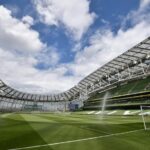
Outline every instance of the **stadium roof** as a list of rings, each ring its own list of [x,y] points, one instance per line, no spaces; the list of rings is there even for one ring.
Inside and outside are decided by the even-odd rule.
[[[149,59],[150,57],[150,37],[148,37],[148,38],[136,45],[124,53],[117,57],[112,60],[101,67],[99,68],[95,71],[87,76],[82,80],[75,86],[70,89],[69,90],[62,93],[51,95],[47,95],[35,94],[25,93],[14,89],[5,84],[3,81],[0,81],[0,94],[5,96],[6,97],[10,97],[14,99],[20,99],[34,101],[53,101],[68,100],[75,95],[79,93],[84,89],[85,89],[89,86],[91,86],[102,79],[104,77],[110,76],[115,74],[126,69],[130,67],[131,65],[140,63],[143,60],[147,58]],[[139,66],[137,65],[137,69]]]

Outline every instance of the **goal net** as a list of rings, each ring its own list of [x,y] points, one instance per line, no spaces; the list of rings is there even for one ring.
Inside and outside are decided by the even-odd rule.
[[[145,131],[146,130],[150,130],[150,106],[141,106],[141,111],[140,115],[142,116],[142,119]]]

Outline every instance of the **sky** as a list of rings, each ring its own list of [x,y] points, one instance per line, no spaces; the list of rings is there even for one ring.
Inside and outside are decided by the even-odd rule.
[[[124,52],[139,42],[150,36],[150,0],[62,0],[8,0],[0,0],[0,79],[2,80],[10,86],[18,90],[30,93],[48,93],[52,94],[65,91],[78,84],[78,82],[98,68]]]

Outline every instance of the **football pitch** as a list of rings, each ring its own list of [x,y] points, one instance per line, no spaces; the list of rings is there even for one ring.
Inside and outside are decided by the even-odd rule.
[[[114,115],[101,117],[101,115],[90,114],[82,113],[50,113],[46,114],[42,113],[25,114],[6,113],[8,114],[0,114],[0,150],[150,150],[150,130],[144,130],[141,116],[137,115],[133,116],[124,116],[119,115],[113,116]]]

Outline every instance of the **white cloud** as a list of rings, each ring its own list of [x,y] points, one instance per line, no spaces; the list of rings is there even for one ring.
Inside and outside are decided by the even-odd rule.
[[[16,28],[11,28],[11,33],[18,33],[18,37],[21,39],[14,40],[12,34],[9,33],[9,36],[6,36],[0,29],[0,61],[1,65],[0,70],[0,78],[4,79],[10,85],[16,88],[24,91],[45,93],[50,92],[59,92],[64,91],[70,88],[76,84],[84,77],[99,67],[136,44],[144,39],[150,35],[150,18],[145,11],[141,11],[141,4],[139,9],[131,13],[138,14],[139,20],[131,15],[128,18],[128,20],[133,21],[133,27],[124,30],[125,23],[115,34],[110,27],[106,29],[98,29],[94,35],[90,37],[89,41],[89,45],[83,48],[83,50],[77,52],[75,59],[72,63],[64,64],[58,64],[60,57],[56,50],[55,50],[50,47],[45,53],[42,48],[44,44],[40,40],[37,32],[31,29],[22,22],[11,16],[11,13],[5,8],[0,8],[0,17],[5,9],[5,13],[6,18],[0,21],[0,26],[4,28],[2,29],[6,32],[8,27],[13,26],[20,24],[23,29],[22,35],[19,34],[20,32],[19,26]],[[28,51],[32,54],[34,50],[36,56],[41,55],[43,63],[48,63],[49,59],[53,65],[54,62],[55,67],[50,67],[49,69],[41,71],[34,67],[40,62],[39,57],[38,59],[33,55],[22,55],[18,57],[17,53],[12,53],[12,49],[17,49],[14,45],[18,45],[20,50]],[[29,36],[27,37],[34,37],[34,40],[29,40],[25,38],[23,32],[28,32]],[[3,44],[4,38],[1,36],[2,32],[5,37],[5,43],[10,43],[9,49],[6,44]],[[25,41],[29,44],[26,48],[26,44],[20,45],[20,40]],[[37,49],[31,45],[36,44],[35,41],[39,41],[37,43],[42,46],[37,46]],[[80,49],[80,44],[76,47]],[[50,54],[46,56],[47,52],[50,52]],[[148,6],[146,4],[143,9]],[[49,58],[53,59],[52,62]],[[142,19],[146,17],[148,19]],[[27,43],[23,42],[21,43]]]
[[[23,23],[28,24],[30,26],[34,24],[34,19],[30,16],[26,15],[28,16],[24,16],[22,19]]]
[[[59,75],[57,75],[57,71],[50,70],[46,71],[41,71],[35,68],[35,66],[41,61],[36,57],[40,55],[45,63],[49,63],[52,65],[56,65],[59,60],[59,55],[58,55],[56,50],[51,48],[48,48],[45,44],[40,41],[38,32],[30,28],[30,26],[23,22],[24,21],[19,20],[14,17],[12,17],[11,11],[4,7],[5,6],[0,6],[0,65],[1,63],[0,72],[0,78],[7,82],[14,87],[18,88],[19,89],[25,89],[30,86],[28,90],[29,92],[32,88],[32,91],[40,89],[39,91],[44,91],[52,90],[53,87],[56,92],[56,89],[52,82],[56,82],[57,77],[59,81]],[[41,87],[46,86],[45,89]],[[37,87],[37,83],[39,84]]]
[[[13,17],[12,16],[11,11],[2,6],[0,6],[0,47],[6,50],[11,50],[18,51],[23,53],[26,52],[36,52],[41,50],[43,46],[44,46],[42,42],[40,41],[38,32],[34,31],[35,30],[30,29],[30,27],[17,19]]]
[[[146,7],[150,4],[150,0],[140,0],[140,9],[144,9],[142,8],[146,9],[144,8]]]
[[[135,25],[142,21],[150,22],[149,17],[150,19],[150,12],[149,14],[150,6],[150,0],[141,0],[139,6],[138,10],[129,12],[128,14],[125,18],[124,17],[123,24],[127,25],[125,24],[129,21],[132,25]]]
[[[123,31],[121,28],[115,36],[111,30],[109,30],[109,29],[102,33],[100,29],[96,34],[91,37],[90,46],[84,48],[84,50],[80,52],[76,55],[76,59],[75,62],[72,67],[73,71],[76,75],[80,75],[85,76],[106,63],[127,50],[150,35],[150,24],[148,24],[145,22],[141,22],[132,28],[127,30],[128,31]]]
[[[42,65],[47,68],[48,67],[57,65],[60,59],[60,56],[57,49],[54,47],[48,47],[46,48],[39,53],[38,53],[37,57],[38,61],[38,63],[44,64]]]
[[[89,27],[93,22],[96,15],[94,13],[90,13],[89,10],[89,0],[63,0],[63,2],[60,0],[34,0],[34,2],[36,9],[40,16],[41,21],[46,24],[49,25],[61,26],[63,24],[69,33],[71,33],[74,37],[77,40],[81,39],[82,35],[86,32]]]
[[[138,10],[130,12],[127,16],[123,21],[125,20],[124,25],[115,33],[112,31],[110,27],[106,28],[102,28],[98,29],[96,33],[91,37],[90,38],[89,46],[87,46],[81,51],[77,52],[74,63],[71,64],[70,67],[75,76],[80,76],[84,77],[99,67],[103,65],[114,58],[127,50],[139,42],[140,42],[149,36],[150,36],[150,17],[146,11],[145,13],[145,9],[148,8],[150,3],[146,2],[142,5],[143,1],[142,0]],[[124,26],[126,26],[126,21],[128,20],[134,25],[130,28],[124,29]]]

